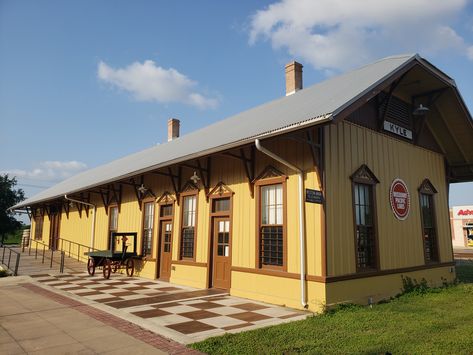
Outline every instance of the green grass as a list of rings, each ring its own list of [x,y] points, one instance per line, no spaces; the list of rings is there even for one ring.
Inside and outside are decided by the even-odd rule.
[[[13,233],[7,234],[5,238],[4,244],[7,245],[17,245],[21,243],[22,235],[24,229],[29,228],[31,227],[29,226],[23,226],[22,228]]]
[[[473,350],[473,283],[473,262],[458,264],[457,273],[460,284],[440,289],[430,289],[422,294],[414,292],[400,296],[389,302],[375,305],[371,308],[358,306],[343,307],[325,314],[311,317],[305,320],[236,334],[229,334],[219,337],[210,338],[190,346],[208,354],[289,354],[296,353],[319,354],[384,354],[388,352],[395,354],[471,354]]]

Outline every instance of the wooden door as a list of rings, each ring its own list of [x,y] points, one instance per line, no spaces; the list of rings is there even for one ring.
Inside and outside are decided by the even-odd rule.
[[[160,244],[161,242],[160,251],[160,270],[159,275],[160,279],[169,280],[171,273],[172,248],[172,220],[164,220],[160,222]]]
[[[212,284],[214,288],[230,289],[231,267],[231,246],[230,223],[230,219],[227,217],[215,217],[213,225],[213,247]]]
[[[52,250],[56,250],[58,247],[59,242],[60,224],[60,218],[61,216],[59,212],[55,211],[56,212],[51,212],[50,221],[50,227],[49,244],[49,248]]]

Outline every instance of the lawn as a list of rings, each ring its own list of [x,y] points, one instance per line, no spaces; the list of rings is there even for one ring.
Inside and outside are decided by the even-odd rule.
[[[472,354],[473,348],[473,282],[473,262],[465,262],[457,266],[457,276],[461,282],[457,285],[445,288],[429,290],[423,294],[413,292],[399,297],[389,302],[375,305],[371,307],[351,306],[301,321],[240,333],[211,338],[191,345],[195,349],[211,354],[287,354],[296,353],[319,354],[384,354],[388,352],[395,354]]]
[[[21,241],[23,230],[25,228],[29,228],[29,226],[26,226],[20,229],[13,233],[7,234],[5,238],[4,244],[7,245],[17,245],[21,243]],[[1,243],[1,239],[0,241]]]

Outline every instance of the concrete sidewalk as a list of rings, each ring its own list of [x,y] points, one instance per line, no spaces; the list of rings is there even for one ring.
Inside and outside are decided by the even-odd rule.
[[[30,283],[31,279],[27,277],[10,277],[0,279],[0,344],[0,354],[104,354],[108,353],[119,354],[166,354],[153,343],[152,335],[136,326],[120,320],[116,322],[124,331],[119,330],[113,323],[114,319],[105,313],[98,310],[89,310],[87,305],[82,305],[71,302],[59,302],[41,292],[35,292],[35,286]],[[170,353],[189,353],[194,352],[177,343]],[[145,342],[137,338],[136,334],[144,333]],[[28,289],[27,284],[33,288]]]

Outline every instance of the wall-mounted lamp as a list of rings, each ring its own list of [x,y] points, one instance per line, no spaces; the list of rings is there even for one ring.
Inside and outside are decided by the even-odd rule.
[[[140,184],[142,185],[138,187],[138,191],[143,195],[147,192],[148,188],[145,187],[144,184]]]
[[[194,184],[197,184],[199,180],[201,180],[199,176],[197,174],[195,170],[193,174],[190,178],[190,180],[192,180]]]
[[[422,116],[427,114],[430,110],[429,108],[424,106],[421,104],[416,108],[415,109],[412,114],[416,116]]]

